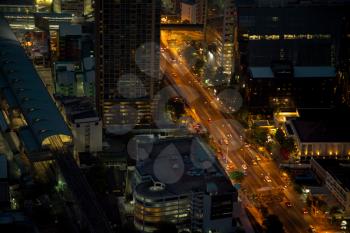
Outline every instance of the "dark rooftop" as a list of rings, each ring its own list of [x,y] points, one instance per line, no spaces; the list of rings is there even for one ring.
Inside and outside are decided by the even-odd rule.
[[[292,124],[294,127],[299,137],[302,142],[350,142],[350,120],[350,112],[349,108],[345,107],[340,107],[332,109],[322,109],[318,110],[314,109],[310,110],[299,110],[301,117],[297,119],[292,120]]]
[[[324,159],[313,159],[324,169],[335,179],[341,184],[343,188],[346,188],[348,192],[350,189],[350,161],[348,160],[325,159]]]
[[[205,192],[209,190],[219,193],[232,192],[234,188],[228,178],[224,175],[211,151],[206,148],[198,138],[185,138],[181,139],[175,139],[160,140],[152,143],[151,151],[148,158],[143,161],[138,163],[137,170],[142,177],[151,176],[154,181],[158,181],[165,184],[165,188],[156,192],[151,189],[153,182],[144,182],[138,185],[136,189],[137,192],[149,197],[155,196],[156,197],[168,195],[185,195],[191,192]],[[145,148],[146,152],[150,148],[148,143]]]
[[[76,120],[90,118],[97,118],[98,116],[96,111],[90,99],[85,97],[70,97],[56,96],[55,98],[61,103],[65,110],[66,114],[68,118],[71,122],[75,122]]]
[[[34,0],[0,0],[0,5],[33,5],[34,7]]]
[[[30,60],[9,26],[8,22],[0,16],[0,60],[3,64],[0,68],[0,77],[4,95],[9,104],[14,108],[19,108],[24,116],[30,130],[36,141],[41,145],[43,141],[49,137],[57,135],[63,135],[72,136],[70,131],[43,83]]]

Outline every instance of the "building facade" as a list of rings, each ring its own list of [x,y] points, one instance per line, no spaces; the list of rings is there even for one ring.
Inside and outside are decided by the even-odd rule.
[[[294,138],[298,151],[300,157],[329,158],[344,158],[350,156],[350,138],[348,132],[350,129],[350,125],[348,121],[349,114],[349,109],[337,107],[332,109],[321,109],[299,110],[300,116],[301,117],[293,119],[289,119],[285,124],[286,131],[288,135]]]
[[[150,125],[152,121],[152,101],[159,85],[159,54],[160,32],[160,0],[154,0],[141,1],[135,0],[124,0],[119,1],[107,0],[95,1],[96,25],[97,40],[96,43],[96,53],[97,103],[99,112],[103,119],[104,126],[136,125],[141,127]]]
[[[248,95],[247,98],[254,98],[254,92],[259,92],[250,89],[258,88],[265,93],[265,97],[269,97],[270,89],[273,89],[280,80],[274,79],[269,87],[262,79],[262,85],[251,82],[250,77],[251,68],[262,67],[271,67],[274,63],[283,62],[289,63],[293,67],[298,67],[305,68],[312,67],[322,70],[322,67],[333,67],[338,76],[331,84],[327,81],[314,80],[315,87],[308,87],[311,92],[318,91],[326,94],[319,99],[325,102],[339,101],[342,91],[337,89],[336,95],[331,96],[329,90],[333,88],[342,86],[335,84],[339,83],[338,68],[346,59],[343,52],[346,46],[345,38],[349,31],[348,27],[350,19],[348,15],[349,5],[346,1],[289,1],[285,0],[277,1],[256,0],[258,1],[237,1],[238,27],[238,43],[240,66],[240,73],[241,79],[248,88],[246,91]],[[279,90],[279,94],[287,96],[291,94],[295,101],[302,104],[297,93],[293,94],[293,85],[286,81],[283,86],[278,86]],[[258,107],[266,106],[267,100]],[[305,87],[310,86],[306,83]],[[316,105],[311,107],[320,107]],[[258,95],[255,99],[259,99]]]
[[[195,1],[185,1],[181,3],[181,20],[182,22],[186,22],[190,24],[194,24],[196,23],[197,15],[196,6]]]
[[[175,224],[179,230],[187,230],[191,232],[214,232],[231,233],[235,231],[236,223],[233,217],[233,207],[235,202],[237,202],[237,191],[232,185],[229,179],[221,171],[217,162],[198,139],[186,138],[179,139],[156,139],[152,141],[153,149],[149,157],[145,159],[141,159],[140,155],[135,156],[139,158],[135,171],[135,179],[133,187],[134,207],[134,222],[136,229],[142,232],[154,232],[161,222],[170,222]],[[150,144],[140,142],[136,151],[144,151]],[[200,161],[210,161],[211,165],[207,168],[202,167],[197,163]],[[179,153],[178,156],[171,150],[167,150],[169,145],[174,146]],[[170,181],[176,172],[180,172],[178,180],[174,182]],[[191,154],[196,154],[196,158],[192,157]]]
[[[246,103],[252,109],[272,109],[278,107],[317,108],[329,108],[336,104],[337,100],[337,78],[336,69],[331,66],[294,66],[290,63],[286,62],[277,62],[269,66],[249,67],[246,81],[245,96]]]
[[[311,165],[311,170],[315,173],[317,177],[326,187],[339,202],[344,210],[345,216],[349,216],[350,212],[350,197],[349,182],[348,178],[350,174],[349,171],[350,163],[346,160],[337,160],[333,159],[325,160],[315,159],[311,159],[310,163]]]
[[[95,154],[102,151],[102,120],[98,116],[91,102],[85,97],[57,97],[56,99],[62,114],[70,127],[72,131],[73,136],[74,148],[74,152],[77,154],[84,152],[94,153]]]
[[[208,11],[207,6],[205,11],[206,19],[204,22],[206,38],[207,43],[215,45],[215,49],[214,53],[215,61],[217,67],[222,67],[224,73],[230,78],[235,73],[236,53],[235,45],[237,26],[237,19],[235,2],[232,0],[225,0],[221,2],[223,4],[221,12],[217,12],[214,16],[213,14],[209,19],[208,15]]]
[[[187,0],[189,1],[185,1],[181,2],[181,21],[184,22],[184,21],[191,24],[206,24],[207,16],[207,0]]]
[[[86,1],[80,0],[53,0],[53,8],[54,12],[59,13],[67,13],[74,14],[74,16],[82,16],[84,13],[84,6],[86,3]]]

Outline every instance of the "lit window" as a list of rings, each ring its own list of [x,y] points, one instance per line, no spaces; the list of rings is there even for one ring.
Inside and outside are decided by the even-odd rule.
[[[272,17],[272,21],[274,22],[278,22],[279,18],[275,16],[276,17]]]

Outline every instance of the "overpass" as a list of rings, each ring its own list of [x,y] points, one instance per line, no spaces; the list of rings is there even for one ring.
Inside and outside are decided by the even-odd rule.
[[[33,65],[15,36],[6,20],[0,17],[0,95],[2,98],[0,116],[0,127],[2,131],[12,130],[18,137],[22,145],[20,150],[28,155],[48,149],[51,151],[62,174],[82,214],[84,222],[91,233],[112,233],[110,225],[103,211],[100,207],[94,193],[85,178],[73,157],[72,153],[68,151],[66,146],[71,144],[72,140],[72,135],[62,116],[37,73]]]
[[[165,30],[180,31],[198,31],[202,32],[204,29],[204,25],[202,24],[161,24],[161,30]]]

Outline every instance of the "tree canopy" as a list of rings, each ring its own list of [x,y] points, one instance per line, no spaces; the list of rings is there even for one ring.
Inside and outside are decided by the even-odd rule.
[[[243,181],[244,177],[244,173],[240,171],[232,171],[232,173],[231,171],[229,175],[230,177],[230,178],[239,183],[241,183]]]

